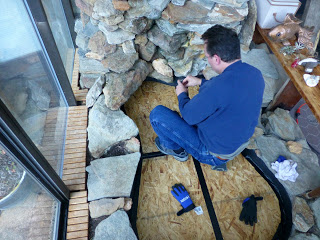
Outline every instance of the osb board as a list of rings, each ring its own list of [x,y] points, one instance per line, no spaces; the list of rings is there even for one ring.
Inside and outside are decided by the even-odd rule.
[[[281,220],[280,217],[280,212],[277,197],[273,194],[263,194],[264,199],[262,201],[258,201],[257,206],[257,216],[258,222],[253,226],[247,225],[243,222],[239,220],[240,213],[242,208],[242,199],[235,199],[213,203],[214,208],[218,219],[222,235],[225,240],[268,240],[272,239],[274,235]]]
[[[233,160],[227,163],[228,171],[224,172],[212,171],[210,166],[203,164],[201,164],[210,195],[220,226],[222,234],[225,239],[272,239],[273,234],[274,235],[281,220],[281,214],[278,200],[270,185],[259,174],[254,168],[242,155],[239,155]],[[254,227],[248,226],[239,220],[240,213],[242,209],[241,203],[244,199],[252,194],[264,197],[264,200],[258,202],[258,222]]]
[[[154,144],[154,140],[156,135],[152,128],[149,120],[149,116],[152,109],[158,105],[162,105],[167,107],[175,111],[179,112],[178,102],[175,91],[175,87],[155,82],[145,81],[140,87],[130,98],[125,105],[126,114],[136,123],[139,130],[139,133],[141,140],[142,149],[143,153],[147,153],[159,151]],[[198,92],[199,87],[189,87],[189,94],[191,98]]]
[[[193,162],[191,158],[186,162],[179,162],[170,156],[166,156],[151,159],[147,159],[143,161],[139,198],[137,221],[137,226],[139,239],[215,239],[211,223]],[[182,183],[186,188],[196,206],[201,206],[205,214],[198,216],[193,210],[178,217],[176,214],[181,208],[180,204],[171,194],[171,187],[177,183]]]
[[[311,87],[307,86],[303,78],[304,73],[304,67],[299,65],[295,68],[292,68],[291,65],[295,60],[295,55],[288,55],[284,56],[280,51],[283,46],[281,43],[275,42],[268,38],[268,34],[269,30],[265,29],[261,29],[257,24],[257,28],[264,39],[273,52],[280,62],[298,91],[304,99],[320,123],[320,85],[314,86],[316,87]],[[312,74],[319,76],[320,74],[320,66],[315,67]],[[303,59],[308,57],[305,48],[302,53],[299,59]],[[294,44],[294,42],[291,43]]]

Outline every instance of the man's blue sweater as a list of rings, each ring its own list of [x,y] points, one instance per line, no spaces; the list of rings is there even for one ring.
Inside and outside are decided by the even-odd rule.
[[[200,87],[199,93],[191,99],[189,97],[187,93],[183,92],[178,97],[180,111],[184,120],[190,125],[196,125],[200,139],[209,151],[218,154],[230,154],[235,151],[253,135],[256,126],[258,122],[264,89],[264,80],[260,71],[252,66],[241,61],[237,61],[226,68],[219,76],[211,78],[209,81],[203,79]]]

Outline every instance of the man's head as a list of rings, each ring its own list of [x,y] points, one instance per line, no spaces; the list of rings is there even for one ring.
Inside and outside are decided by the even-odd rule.
[[[207,30],[202,36],[205,43],[205,54],[211,67],[218,73],[221,73],[228,66],[235,61],[241,59],[240,50],[240,43],[237,35],[232,29],[226,28],[220,25],[215,25]]]

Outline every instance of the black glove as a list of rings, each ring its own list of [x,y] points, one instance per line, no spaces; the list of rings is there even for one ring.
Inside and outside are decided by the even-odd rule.
[[[240,216],[240,221],[244,221],[246,225],[250,224],[252,227],[254,223],[257,223],[257,209],[256,202],[263,199],[263,197],[256,197],[253,195],[251,195],[251,196],[245,199],[242,204],[243,209],[242,210]]]

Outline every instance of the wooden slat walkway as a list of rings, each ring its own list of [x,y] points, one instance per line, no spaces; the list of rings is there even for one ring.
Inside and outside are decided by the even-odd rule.
[[[69,211],[68,218],[67,235],[67,239],[80,240],[86,240],[88,239],[89,217],[89,209],[87,199],[87,191],[82,191],[78,192],[71,192],[70,197]]]
[[[85,180],[86,174],[85,170],[86,162],[86,148],[87,130],[86,132],[87,125],[87,121],[88,111],[86,106],[75,106],[69,108],[67,124],[67,130],[66,137],[64,158],[63,175],[62,179],[71,191],[82,191],[86,189],[86,184]]]
[[[77,102],[78,102],[85,105],[86,101],[86,96],[88,92],[88,89],[80,89],[79,84],[79,60],[78,49],[76,49],[74,63],[73,73],[72,78],[72,82],[71,86]]]
[[[88,89],[80,89],[79,84],[79,56],[76,48],[72,80],[72,89],[78,104],[84,104],[84,106],[79,106],[69,107],[66,138],[63,171],[63,180],[70,190],[70,198],[68,214],[67,231],[67,240],[87,240],[89,235],[89,210],[87,198],[86,181],[86,170],[85,172],[86,162],[87,132],[86,132],[88,115],[88,110],[85,105]]]

